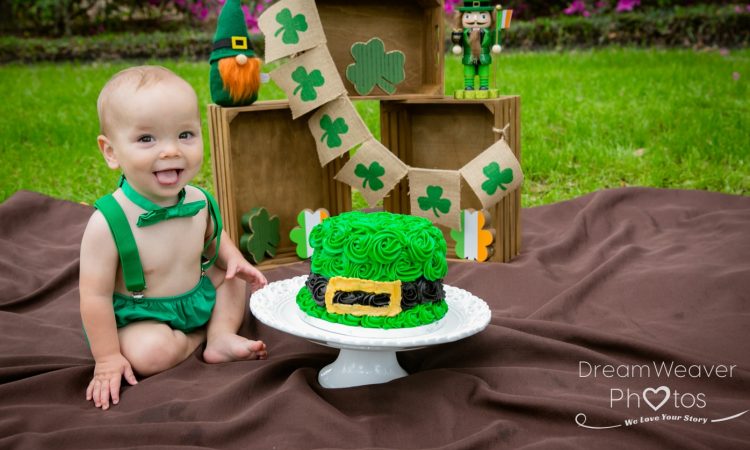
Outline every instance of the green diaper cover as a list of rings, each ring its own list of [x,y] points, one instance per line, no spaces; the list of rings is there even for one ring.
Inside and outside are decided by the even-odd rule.
[[[202,276],[197,285],[191,290],[181,295],[168,297],[148,297],[136,298],[132,296],[116,293],[113,297],[113,303],[117,327],[119,328],[134,322],[144,320],[153,320],[164,323],[175,329],[189,333],[205,325],[210,318],[216,300],[216,291],[208,276]]]

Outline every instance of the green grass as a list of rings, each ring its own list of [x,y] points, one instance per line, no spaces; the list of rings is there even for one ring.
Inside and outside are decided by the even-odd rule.
[[[501,92],[522,96],[522,160],[526,178],[523,197],[524,207],[550,203],[605,188],[636,185],[671,188],[700,189],[746,195],[750,192],[750,108],[747,84],[750,79],[750,50],[734,51],[725,57],[716,52],[698,52],[678,50],[609,50],[550,53],[510,53],[502,55],[499,74]],[[99,89],[113,73],[134,63],[8,65],[0,68],[0,200],[4,200],[17,190],[28,189],[60,198],[90,203],[113,188],[118,176],[106,167],[95,146],[98,129],[95,105]],[[208,104],[208,67],[206,63],[158,61],[184,77],[196,88],[201,104]],[[366,101],[355,104],[375,136],[379,136],[378,102]],[[446,62],[446,93],[454,92],[462,81],[460,62],[451,57]],[[205,113],[203,109],[206,162],[195,183],[212,186]],[[272,83],[263,87],[260,100],[284,97],[283,93]]]

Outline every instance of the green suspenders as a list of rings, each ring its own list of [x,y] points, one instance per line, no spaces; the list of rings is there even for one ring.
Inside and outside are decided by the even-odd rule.
[[[211,194],[202,188],[197,186],[194,186],[202,192],[208,200],[208,212],[214,223],[214,230],[209,240],[207,240],[203,250],[206,251],[214,239],[216,239],[216,246],[214,254],[210,259],[202,264],[202,270],[205,271],[214,264],[218,256],[221,236],[223,225],[218,204]]]
[[[136,242],[126,216],[121,207],[112,194],[108,194],[96,201],[94,205],[104,216],[112,233],[119,255],[125,284],[127,289],[132,292],[134,298],[143,298],[143,292],[146,288],[145,278]],[[216,238],[216,248],[213,256],[201,265],[203,273],[217,260],[221,233],[223,226],[218,205],[213,197],[205,190],[196,186],[208,198],[208,212],[214,223],[214,229],[210,238],[204,246],[204,251],[208,249],[212,241]]]
[[[126,288],[133,293],[133,298],[142,298],[146,285],[141,263],[136,243],[126,216],[124,212],[112,194],[109,194],[96,201],[94,206],[101,211],[107,221],[117,247],[121,263]]]

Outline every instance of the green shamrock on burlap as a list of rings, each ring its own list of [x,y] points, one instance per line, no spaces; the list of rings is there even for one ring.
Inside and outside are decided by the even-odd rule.
[[[504,191],[507,190],[506,184],[513,182],[513,171],[510,167],[500,171],[500,167],[497,162],[493,162],[483,168],[483,173],[489,178],[484,182],[482,184],[482,189],[489,195],[493,195],[496,191],[498,187]]]
[[[356,176],[364,179],[362,187],[366,189],[368,181],[370,185],[370,190],[377,191],[383,188],[384,184],[379,178],[385,174],[385,168],[375,161],[370,164],[369,168],[362,164],[357,164],[354,173]]]
[[[324,85],[325,80],[320,70],[314,69],[308,74],[307,70],[302,66],[299,66],[292,74],[292,79],[299,84],[293,91],[293,96],[300,92],[300,98],[304,101],[314,101],[317,97],[317,93],[314,87],[320,87]]]
[[[320,121],[320,126],[325,132],[321,138],[321,142],[326,138],[326,143],[329,148],[336,148],[342,145],[342,141],[339,135],[341,134],[345,134],[350,130],[344,118],[340,117],[334,120],[329,115],[325,114]]]
[[[450,211],[451,205],[451,200],[442,197],[444,189],[440,186],[431,186],[431,185],[426,188],[427,197],[418,197],[417,201],[421,210],[428,211],[431,209],[435,216],[439,218],[438,210],[446,215]]]
[[[405,62],[405,55],[399,51],[386,52],[383,41],[378,38],[374,38],[366,43],[358,42],[353,45],[351,50],[355,63],[348,66],[346,72],[347,79],[352,82],[357,92],[361,95],[368,95],[376,85],[388,94],[393,94],[396,90],[396,85],[405,80],[404,66]]]
[[[302,14],[298,14],[294,16],[288,8],[283,8],[276,16],[276,21],[282,26],[275,32],[274,37],[283,31],[282,39],[281,39],[284,44],[297,44],[299,41],[298,31],[301,32],[307,31],[308,27],[305,16]]]
[[[261,207],[257,207],[242,216],[241,221],[242,227],[246,234],[241,235],[239,248],[256,264],[264,260],[266,255],[272,257],[276,255],[277,247],[280,241],[280,221],[278,216],[270,216],[267,210]]]

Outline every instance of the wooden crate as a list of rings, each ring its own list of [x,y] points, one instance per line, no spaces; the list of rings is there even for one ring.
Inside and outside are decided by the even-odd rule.
[[[348,158],[339,158],[321,169],[315,145],[306,120],[293,120],[287,101],[256,102],[248,107],[225,108],[212,104],[208,106],[208,113],[214,186],[227,232],[234,242],[238,243],[242,233],[241,216],[254,207],[265,207],[271,214],[280,217],[281,241],[275,258],[264,260],[258,267],[268,268],[285,263],[299,261],[295,251],[296,245],[289,239],[289,232],[297,225],[297,215],[304,208],[327,208],[333,215],[351,210],[351,191],[348,185],[332,180]]]
[[[443,9],[443,0],[316,0],[317,6],[329,49],[342,80],[351,98],[402,99],[420,97],[442,97],[444,76]],[[399,50],[405,54],[405,80],[397,86],[396,92],[389,96],[377,87],[367,96],[360,96],[346,77],[346,67],[354,62],[351,52],[352,44],[359,42],[366,42],[377,36],[384,41],[386,51]]]
[[[500,135],[492,131],[493,127],[502,129],[506,124],[510,124],[507,140],[516,157],[521,160],[521,145],[520,96],[507,96],[496,99],[471,101],[448,98],[381,102],[381,142],[411,167],[452,170],[458,170],[499,139]],[[492,261],[508,262],[520,252],[521,242],[520,218],[521,204],[521,192],[520,187],[489,210],[492,226],[496,233]],[[408,195],[408,181],[403,180],[384,201],[384,208],[389,211],[406,214],[411,213]],[[482,209],[481,203],[465,182],[462,182],[461,209]],[[440,226],[448,243],[450,257],[455,257],[455,243],[449,236],[447,228]]]

